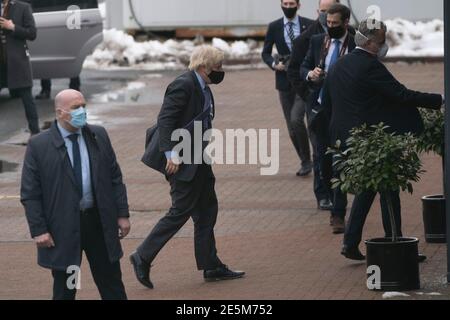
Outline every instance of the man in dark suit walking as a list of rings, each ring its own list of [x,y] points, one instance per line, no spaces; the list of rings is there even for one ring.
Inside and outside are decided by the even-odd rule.
[[[422,107],[434,109],[440,109],[444,102],[443,95],[424,93],[410,90],[396,80],[380,60],[387,55],[388,49],[386,42],[386,24],[372,19],[362,21],[355,37],[357,47],[353,52],[342,58],[331,68],[325,83],[323,99],[323,105],[330,114],[331,121],[330,125],[331,143],[335,144],[337,140],[344,142],[348,139],[351,129],[365,124],[372,125],[382,122],[389,126],[391,131],[401,134],[409,132],[419,134],[423,129],[423,122],[417,108]],[[349,259],[358,260],[365,260],[358,247],[361,241],[364,223],[376,195],[372,192],[365,192],[355,196],[345,232],[342,254]],[[399,192],[392,192],[390,196],[393,203],[397,232],[401,237],[401,212]],[[385,196],[381,194],[381,203],[383,223],[386,237],[391,237],[390,223]],[[420,256],[418,261],[423,261],[426,256]]]
[[[327,33],[313,36],[310,42],[310,47],[301,67],[300,73],[300,77],[305,80],[311,91],[306,101],[309,110],[313,112],[320,107],[320,103],[324,80],[328,71],[338,60],[338,59],[352,51],[355,47],[354,36],[348,31],[351,12],[349,8],[341,4],[334,4],[329,9],[327,15]],[[331,161],[327,161],[326,149],[329,145],[328,122],[315,120],[310,129],[310,136],[313,142],[314,152],[314,189],[319,205],[324,206],[330,203],[330,198],[332,194],[330,181],[331,177]],[[334,234],[340,234],[344,232],[345,228],[345,218],[347,201],[345,195],[335,190],[331,207],[331,211],[330,224],[332,225]],[[328,163],[330,168],[325,168]],[[330,83],[331,87],[335,83]],[[324,205],[320,202],[325,202]]]
[[[21,193],[21,201],[24,207],[31,234],[38,246],[38,264],[45,268],[51,269],[54,280],[53,291],[53,300],[71,300],[75,299],[79,273],[71,274],[81,266],[82,250],[86,253],[94,280],[103,299],[112,300],[121,300],[127,298],[121,277],[120,260],[123,255],[120,239],[125,237],[130,229],[127,195],[120,168],[106,130],[101,127],[86,124],[85,100],[81,93],[74,90],[65,90],[57,95],[55,101],[57,119],[48,130],[30,139],[26,152],[22,174]]]
[[[0,1],[0,90],[3,88],[8,88],[15,91],[22,100],[24,107],[29,129],[32,136],[40,132],[38,116],[35,103],[32,94],[33,79],[27,41],[32,41],[36,39],[37,33],[31,7],[29,4],[13,0]]]
[[[312,170],[312,163],[308,135],[305,123],[305,103],[296,93],[294,89],[290,84],[287,77],[287,70],[294,40],[309,28],[313,21],[297,15],[300,5],[300,0],[281,0],[282,9],[284,13],[284,17],[273,22],[269,25],[265,40],[262,56],[264,61],[276,74],[276,88],[279,93],[279,98],[282,106],[290,137],[301,161],[301,167],[296,176],[306,176],[310,174]],[[275,59],[272,54],[274,44],[278,53],[278,58]]]
[[[204,161],[203,153],[207,144],[198,149],[193,146],[191,154],[187,154],[187,149],[182,155],[173,149],[178,144],[170,138],[174,132],[180,129],[187,129],[192,136],[194,119],[203,133],[212,128],[212,122],[215,111],[214,100],[209,85],[222,83],[225,74],[222,68],[224,54],[219,50],[210,46],[201,46],[194,51],[191,57],[189,72],[184,73],[168,86],[158,120],[157,126],[152,129],[153,133],[142,161],[152,168],[164,173],[171,187],[172,206],[169,211],[157,224],[145,240],[130,257],[137,278],[140,283],[148,288],[152,289],[153,285],[149,276],[151,264],[164,246],[181,228],[189,219],[193,218],[194,226],[195,256],[198,270],[203,270],[204,281],[230,280],[242,277],[246,273],[239,271],[233,271],[221,262],[217,254],[214,231],[218,210],[218,203],[215,190],[215,178],[211,165]],[[191,139],[192,145],[195,139]]]
[[[287,72],[288,79],[293,87],[301,98],[306,101],[309,94],[308,86],[305,80],[300,77],[300,68],[307,54],[312,36],[327,33],[327,11],[334,3],[340,3],[340,0],[320,0],[317,12],[318,14],[318,19],[304,32],[294,40],[293,48],[291,57]]]

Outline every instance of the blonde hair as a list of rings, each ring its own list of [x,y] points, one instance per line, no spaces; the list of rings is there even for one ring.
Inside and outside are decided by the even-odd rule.
[[[220,64],[224,61],[225,57],[224,53],[220,50],[212,46],[208,45],[204,45],[196,48],[193,52],[190,59],[189,70],[196,70],[202,66],[210,70],[216,65]]]

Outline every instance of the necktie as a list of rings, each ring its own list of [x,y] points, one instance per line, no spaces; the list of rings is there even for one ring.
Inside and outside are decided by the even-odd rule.
[[[339,40],[337,39],[336,39],[333,41],[335,45],[335,48],[332,54],[328,68],[328,69],[339,59],[341,48],[341,44]]]
[[[207,130],[212,128],[211,110],[212,106],[212,94],[210,89],[207,85],[204,90],[205,103],[203,111],[209,109],[210,111],[206,118],[203,121],[203,127]]]
[[[81,158],[79,145],[78,140],[78,134],[73,134],[68,137],[71,141],[72,143],[73,165],[73,169],[77,184],[78,184],[81,195],[83,194],[82,177]]]
[[[328,70],[336,63],[340,56],[341,46],[340,48],[341,42],[337,39],[336,39],[332,42],[335,44],[335,48],[333,52],[328,66],[327,69]],[[323,88],[322,88],[319,94],[320,100],[320,102],[323,101]]]
[[[294,23],[293,22],[289,22],[288,25],[288,35],[291,41],[291,49],[293,44],[293,43],[295,39],[294,29],[293,28]]]

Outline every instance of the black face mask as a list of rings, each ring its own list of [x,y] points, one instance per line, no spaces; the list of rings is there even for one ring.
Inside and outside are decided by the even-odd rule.
[[[333,39],[339,39],[343,37],[345,35],[346,29],[341,25],[342,26],[332,27],[333,28],[328,27],[328,32],[329,36]]]
[[[283,7],[282,8],[284,15],[289,19],[293,19],[297,13],[298,9],[298,7],[289,8]]]
[[[223,71],[216,71],[212,70],[211,73],[208,74],[208,78],[211,80],[212,84],[219,84],[223,81],[225,76],[225,72]]]

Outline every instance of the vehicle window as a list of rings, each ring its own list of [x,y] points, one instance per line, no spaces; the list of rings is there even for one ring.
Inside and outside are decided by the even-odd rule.
[[[98,8],[97,0],[32,0],[26,2],[31,2],[33,8],[33,12],[37,13],[38,12],[64,11],[69,7],[73,5],[76,5],[80,7],[80,9],[87,9]]]

